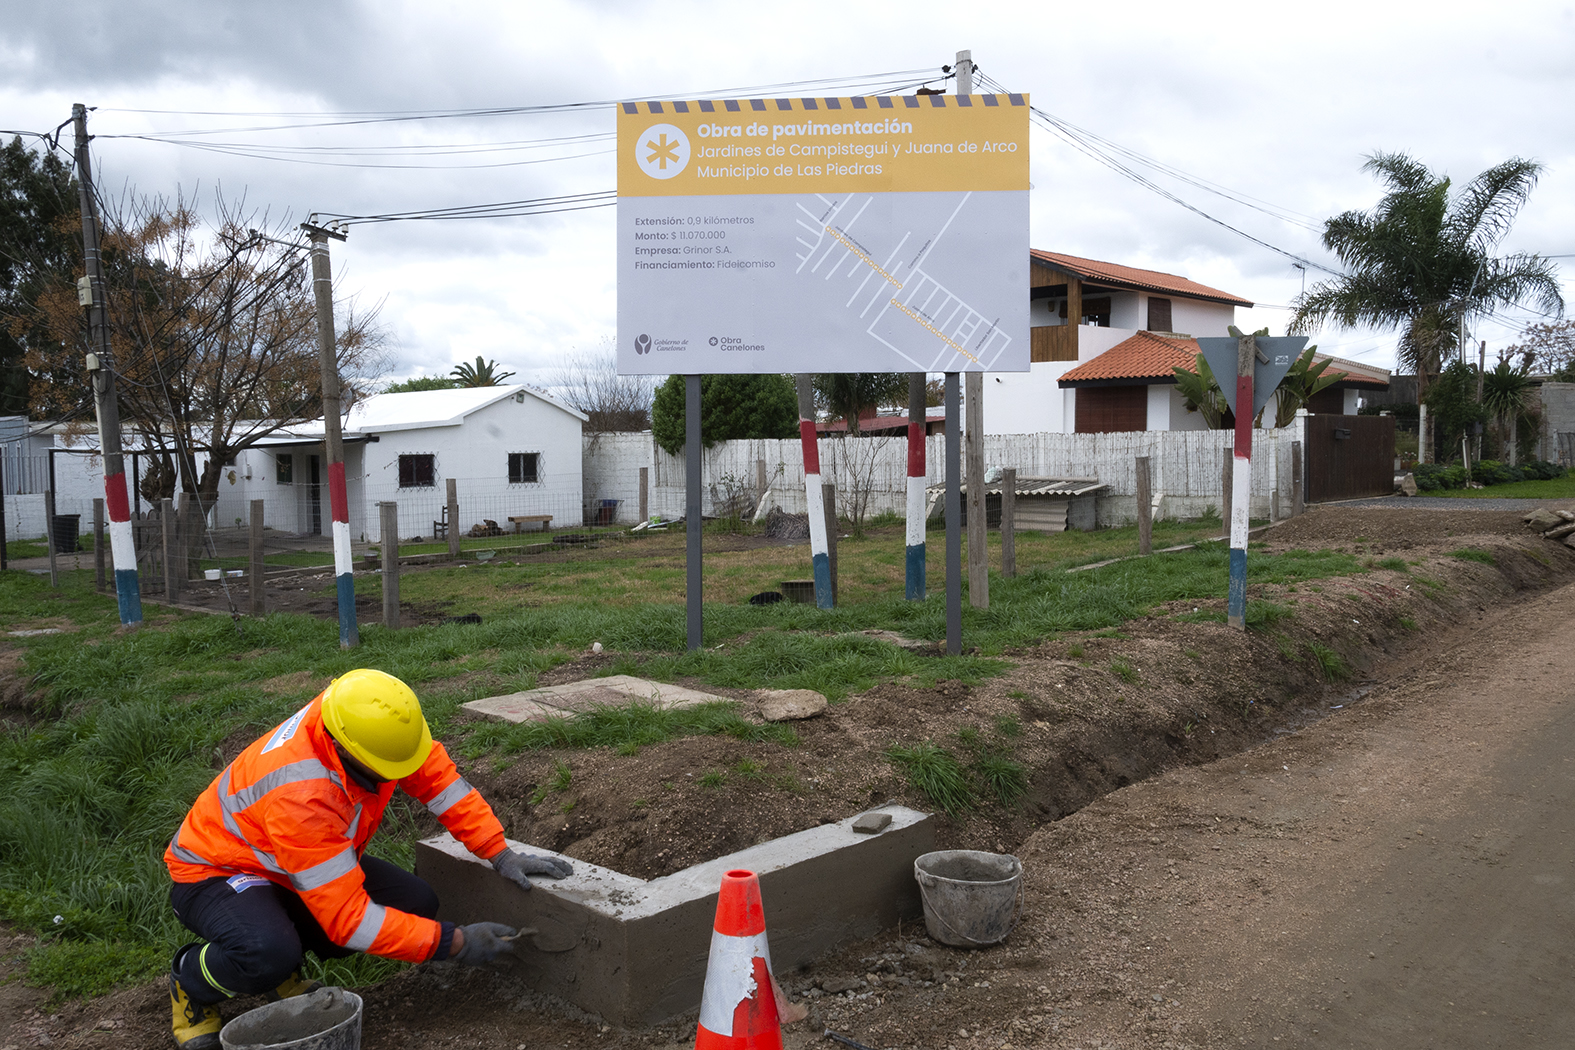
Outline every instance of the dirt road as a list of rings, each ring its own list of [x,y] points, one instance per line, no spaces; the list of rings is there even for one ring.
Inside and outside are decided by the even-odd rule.
[[[1015,994],[986,996],[961,1018],[985,1018],[989,997],[1002,1021],[954,1045],[993,1045],[992,1032],[1011,1040],[1011,1007],[1076,1023],[1056,1027],[1031,1021],[1019,1044],[1070,1046],[1518,1047],[1569,1046],[1575,1022],[1569,987],[1575,916],[1575,763],[1575,656],[1565,627],[1575,612],[1575,587],[1565,587],[1469,623],[1357,705],[1237,758],[1175,772],[1123,790],[1034,836],[1022,850],[1033,877],[1029,933],[1043,950],[1035,972],[1006,982],[1016,990],[1043,985],[1063,1008]]]

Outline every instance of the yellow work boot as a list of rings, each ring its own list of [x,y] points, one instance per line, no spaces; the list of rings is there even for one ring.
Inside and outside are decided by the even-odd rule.
[[[264,998],[270,1002],[277,1001],[302,995],[318,990],[322,987],[321,982],[304,979],[299,970],[293,972],[275,988],[264,993]]]
[[[170,979],[170,994],[173,1018],[172,1022],[174,1038],[179,1050],[218,1050],[221,1044],[219,1034],[222,1024],[218,1010],[212,1006],[204,1006],[194,1002],[173,974]]]

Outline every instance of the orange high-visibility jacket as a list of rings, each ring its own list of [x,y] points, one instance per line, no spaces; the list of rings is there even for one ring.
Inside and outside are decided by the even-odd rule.
[[[322,722],[320,695],[270,733],[249,745],[196,800],[163,857],[175,881],[186,883],[243,873],[263,877],[297,892],[334,944],[371,954],[414,962],[428,960],[437,949],[441,930],[439,922],[378,905],[365,894],[359,856],[377,828],[396,786],[424,804],[471,853],[488,860],[506,848],[502,827],[483,797],[461,777],[442,745],[437,743],[419,770],[397,782],[384,782],[375,793],[366,791],[346,774],[330,733]]]

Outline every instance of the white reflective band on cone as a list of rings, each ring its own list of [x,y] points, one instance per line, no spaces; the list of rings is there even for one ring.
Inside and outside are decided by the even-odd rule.
[[[756,957],[764,958],[768,973],[771,967],[767,938],[764,932],[751,936],[728,936],[713,930],[713,934],[699,1018],[699,1024],[716,1035],[732,1036],[734,1015],[737,1005],[756,994],[753,961]],[[772,988],[766,987],[757,993],[763,996],[773,996]]]

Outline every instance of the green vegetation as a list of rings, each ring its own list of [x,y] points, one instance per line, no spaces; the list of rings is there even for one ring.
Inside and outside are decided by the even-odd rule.
[[[977,806],[977,797],[961,764],[951,752],[927,741],[921,744],[910,746],[893,746],[886,751],[887,758],[905,774],[913,786],[954,818]]]
[[[639,704],[529,724],[461,723],[456,712],[468,700],[535,687],[539,674],[600,642],[617,657],[601,673],[635,673],[663,682],[688,676],[724,688],[813,688],[835,700],[891,679],[923,687],[945,679],[977,684],[1008,669],[1008,651],[1074,630],[1120,636],[1119,625],[1163,603],[1224,599],[1228,553],[1218,545],[1067,574],[1065,566],[1135,553],[1136,529],[1018,537],[1019,577],[993,580],[990,610],[964,609],[964,635],[983,655],[953,658],[914,652],[858,632],[876,627],[935,642],[945,637],[940,544],[933,544],[932,597],[922,604],[902,600],[902,534],[898,525],[841,545],[843,607],[829,612],[803,605],[748,606],[748,595],[803,574],[803,548],[752,547],[707,553],[705,649],[685,649],[682,535],[626,538],[597,550],[554,551],[552,559],[414,572],[401,581],[405,600],[484,615],[482,621],[391,631],[365,624],[359,650],[340,650],[335,623],[294,614],[238,621],[147,606],[141,631],[121,633],[112,596],[95,593],[90,570],[65,570],[58,591],[36,574],[0,573],[0,623],[11,629],[49,624],[66,628],[63,634],[9,640],[36,695],[32,721],[14,721],[0,737],[0,923],[46,936],[30,957],[30,979],[55,984],[61,995],[89,994],[157,972],[183,933],[168,909],[162,850],[193,798],[216,774],[221,757],[297,710],[333,676],[358,666],[376,666],[413,684],[436,734],[458,753],[502,767],[517,753],[606,747],[624,755],[685,735],[720,734],[781,748],[797,744],[791,727],[750,723],[730,701],[672,710]],[[1023,730],[1004,716],[960,741],[966,760],[931,742],[893,749],[888,756],[925,795],[956,816],[985,800],[1008,806],[1027,790],[1027,771],[1010,753]],[[1362,571],[1357,558],[1329,551],[1254,555],[1250,583],[1292,582]],[[395,800],[370,852],[407,865],[426,818],[419,807]],[[314,969],[324,979],[360,984],[395,971],[398,965],[358,957]],[[572,770],[560,757],[532,801],[572,805]],[[1217,532],[1218,522],[1156,523],[1156,542],[1189,542]],[[715,773],[799,790],[791,775],[767,778],[760,757]],[[376,600],[379,578],[358,577],[357,591]],[[1278,607],[1255,600],[1258,620],[1268,622]]]
[[[1473,561],[1489,565],[1496,565],[1496,558],[1490,551],[1473,548],[1463,548],[1449,552],[1449,556],[1457,559]]]
[[[1351,673],[1343,657],[1333,649],[1317,643],[1307,643],[1307,647],[1317,668],[1328,682],[1337,682],[1349,678]]]

